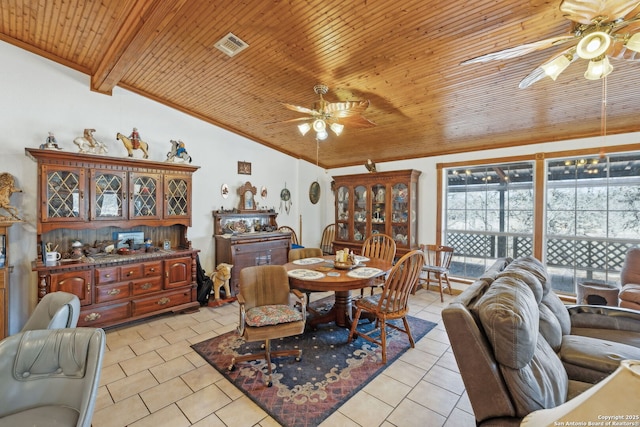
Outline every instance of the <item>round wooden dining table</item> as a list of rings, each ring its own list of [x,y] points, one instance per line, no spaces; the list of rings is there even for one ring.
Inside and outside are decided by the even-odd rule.
[[[351,291],[372,286],[373,282],[376,278],[384,275],[390,271],[393,263],[378,259],[370,259],[363,261],[355,268],[348,270],[337,269],[334,265],[334,256],[325,256],[321,258],[310,258],[296,261],[285,264],[289,277],[290,286],[302,291],[321,292],[335,292],[335,301],[333,307],[325,314],[310,319],[308,323],[313,327],[318,324],[334,322],[339,326],[349,328],[353,318],[353,298]],[[376,269],[380,271],[371,270]]]

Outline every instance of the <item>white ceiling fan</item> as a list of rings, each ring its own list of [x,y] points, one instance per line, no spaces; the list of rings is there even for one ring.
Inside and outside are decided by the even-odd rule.
[[[622,59],[634,61],[640,60],[640,56],[636,58],[636,53],[640,51],[640,33],[636,33],[640,28],[640,11],[636,10],[640,4],[640,0],[563,0],[559,6],[563,16],[573,22],[573,28],[571,34],[538,41],[479,56],[462,62],[461,64],[467,64],[515,58],[536,51],[556,46],[563,46],[562,50],[556,53],[548,60],[535,69],[520,82],[519,87],[523,89],[547,76],[554,80],[573,62],[580,58],[589,61],[585,78],[595,80],[605,77],[614,69],[608,58]]]

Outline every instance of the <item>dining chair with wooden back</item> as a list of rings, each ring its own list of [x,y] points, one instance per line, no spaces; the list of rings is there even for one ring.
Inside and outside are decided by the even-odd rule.
[[[393,264],[396,254],[396,244],[393,238],[385,234],[378,233],[372,235],[364,241],[361,250],[361,255],[370,258],[375,258],[384,260]],[[384,277],[376,280],[374,284],[371,288],[371,294],[374,294],[374,288],[384,284]],[[361,295],[364,295],[364,290],[361,290]]]
[[[424,260],[422,251],[414,250],[406,254],[394,265],[389,273],[380,293],[358,299],[355,302],[356,311],[350,331],[349,342],[357,335],[364,339],[380,346],[382,350],[382,363],[386,365],[386,328],[389,327],[407,334],[411,348],[416,346],[406,317],[409,311],[408,300],[412,290],[416,286]],[[357,326],[363,312],[376,318],[376,327],[368,332],[358,332]],[[402,319],[404,329],[398,325],[386,322],[398,319]],[[379,338],[376,337],[379,331]]]
[[[286,267],[279,265],[261,265],[257,266],[246,267],[240,271],[240,290],[237,296],[240,312],[238,332],[246,342],[264,341],[264,352],[240,355],[233,358],[229,367],[230,371],[235,370],[237,362],[264,359],[266,360],[268,375],[267,386],[272,387],[272,357],[296,356],[299,361],[303,352],[299,349],[295,349],[272,351],[270,344],[271,340],[297,335],[304,331],[306,319],[306,298],[299,290],[290,288]],[[293,296],[292,300],[298,300],[294,306],[290,302],[290,296]]]
[[[277,231],[284,232],[290,232],[291,234],[291,243],[295,245],[300,245],[296,232],[290,227],[288,226],[280,226]]]
[[[448,288],[450,296],[452,293],[452,288],[448,277],[454,252],[454,247],[430,244],[422,244],[418,247],[424,252],[425,263],[422,269],[422,274],[420,279],[418,285],[428,289],[431,282],[438,286],[440,295],[441,302],[443,302],[443,289]],[[443,278],[447,285],[443,286]],[[414,295],[418,286],[413,291]]]
[[[288,262],[292,262],[298,260],[306,258],[318,258],[323,256],[323,252],[321,248],[304,247],[306,248],[297,248],[289,250],[288,258]]]
[[[334,222],[334,224],[330,224],[325,227],[322,234],[321,240],[320,247],[325,255],[331,255],[336,253],[333,246],[333,242],[335,238],[336,227]]]

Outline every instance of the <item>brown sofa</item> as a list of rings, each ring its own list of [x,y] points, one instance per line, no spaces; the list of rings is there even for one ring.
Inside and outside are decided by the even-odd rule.
[[[443,321],[478,424],[484,426],[499,426],[517,425],[528,413],[541,409],[555,407],[576,396],[617,369],[622,359],[640,359],[640,312],[605,306],[565,306],[551,288],[551,284],[545,267],[532,256],[514,260],[507,258],[497,260],[483,275],[457,297],[442,313]]]

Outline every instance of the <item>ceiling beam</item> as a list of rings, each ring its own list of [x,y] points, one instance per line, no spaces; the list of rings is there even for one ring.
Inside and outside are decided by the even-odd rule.
[[[91,90],[109,95],[136,60],[158,41],[158,36],[171,22],[187,0],[150,0],[133,2],[132,8],[126,15],[120,16],[118,20],[121,24],[117,26],[116,33],[91,78]],[[123,6],[121,10],[125,11],[130,9]]]

